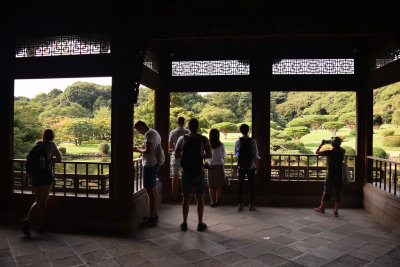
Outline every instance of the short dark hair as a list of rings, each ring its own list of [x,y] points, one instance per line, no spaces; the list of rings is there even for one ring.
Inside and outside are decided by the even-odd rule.
[[[135,122],[134,127],[136,129],[139,127],[148,127],[146,123],[143,121],[139,120]]]
[[[199,123],[197,119],[195,118],[193,118],[189,120],[188,124],[189,130],[193,133],[197,133],[199,127]]]
[[[240,125],[239,129],[242,134],[247,135],[249,131],[249,127],[248,125],[243,123],[243,124]]]
[[[178,125],[183,126],[185,123],[185,117],[181,116],[179,116],[177,120]]]
[[[43,131],[42,135],[42,139],[43,143],[45,141],[53,141],[54,139],[55,134],[53,129],[49,128],[47,128]]]

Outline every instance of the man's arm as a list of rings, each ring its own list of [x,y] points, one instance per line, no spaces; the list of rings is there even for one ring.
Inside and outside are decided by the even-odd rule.
[[[152,150],[152,146],[153,146],[151,142],[145,142],[144,147],[144,148],[139,147],[135,147],[137,148],[133,150],[137,152],[138,152],[142,154],[146,155],[150,154]]]
[[[168,144],[168,148],[170,149],[174,149],[174,146],[172,141],[169,141]]]
[[[324,153],[321,151],[320,150],[323,145],[324,145],[323,142],[323,140],[317,149],[315,153],[320,156]]]

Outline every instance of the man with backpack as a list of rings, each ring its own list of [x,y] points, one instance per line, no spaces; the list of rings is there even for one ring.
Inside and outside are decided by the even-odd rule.
[[[159,162],[157,158],[157,149],[161,144],[161,137],[157,131],[147,126],[145,122],[138,120],[134,125],[134,129],[144,136],[143,146],[139,147],[139,146],[132,147],[134,152],[138,152],[142,154],[142,162],[143,168],[142,172],[143,180],[143,186],[145,187],[149,202],[150,213],[150,217],[145,216],[141,225],[143,227],[154,226],[157,224],[158,218],[157,212],[158,210],[158,194],[156,186],[156,178],[160,168]]]
[[[183,203],[182,207],[183,217],[183,221],[179,228],[183,231],[187,231],[187,220],[189,209],[189,205],[191,198],[193,189],[195,190],[197,206],[198,220],[198,224],[197,231],[204,231],[207,229],[207,225],[203,221],[204,201],[204,197],[206,182],[203,164],[204,157],[208,158],[212,157],[211,147],[208,139],[200,134],[197,133],[199,128],[199,123],[197,119],[193,118],[188,122],[189,134],[180,137],[177,142],[175,149],[175,158],[179,159],[183,170],[182,175],[182,184]]]
[[[237,195],[238,210],[240,211],[243,210],[243,203],[242,194],[244,181],[246,174],[248,179],[249,193],[249,210],[254,212],[255,208],[254,204],[255,186],[255,175],[258,171],[258,159],[260,159],[258,152],[256,141],[248,136],[249,130],[249,126],[246,124],[241,124],[239,129],[243,136],[238,139],[235,143],[234,152],[236,157],[238,157],[238,165],[239,177]]]
[[[175,158],[174,153],[175,152],[172,152],[171,159],[172,181],[171,180],[172,193],[173,199],[172,204],[177,205],[178,203],[178,192],[179,174],[181,167],[180,160]],[[176,145],[178,139],[182,136],[189,133],[189,130],[185,129],[184,127],[185,123],[185,119],[183,116],[179,116],[177,120],[177,123],[178,127],[171,131],[169,137],[169,141],[168,146],[170,149],[174,149]]]

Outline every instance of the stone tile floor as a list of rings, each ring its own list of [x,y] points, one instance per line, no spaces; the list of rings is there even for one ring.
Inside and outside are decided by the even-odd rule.
[[[389,229],[381,226],[366,211],[359,209],[342,209],[338,218],[333,217],[330,209],[324,214],[317,214],[312,209],[260,207],[255,211],[244,210],[240,212],[233,206],[205,207],[205,221],[209,228],[206,232],[196,232],[197,220],[196,207],[192,204],[189,216],[189,232],[180,232],[179,227],[181,220],[181,206],[163,204],[160,208],[160,221],[157,227],[140,230],[130,236],[112,236],[53,233],[40,234],[33,232],[31,238],[24,238],[18,227],[0,226],[0,266],[152,266],[400,266],[400,235],[391,233]]]

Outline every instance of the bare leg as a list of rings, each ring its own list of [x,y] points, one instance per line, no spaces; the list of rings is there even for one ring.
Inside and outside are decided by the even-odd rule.
[[[203,220],[204,204],[204,196],[196,196],[197,207],[198,219],[198,224],[203,223],[202,218]]]
[[[321,200],[320,206],[323,210],[325,208],[326,204],[327,203]]]
[[[172,188],[172,194],[173,200],[177,200],[178,196],[179,177],[178,175],[174,175],[172,178],[171,184]]]
[[[214,204],[215,202],[215,198],[216,192],[214,187],[209,187],[209,188],[210,204]]]
[[[187,223],[187,219],[189,211],[189,204],[191,200],[191,195],[187,196],[183,196],[183,203],[182,207],[183,219],[183,223]]]
[[[217,203],[221,203],[222,188],[223,187],[217,187],[216,192],[216,201]]]
[[[339,208],[341,204],[341,202],[335,202],[334,212],[336,212],[337,213]]]
[[[48,200],[50,191],[51,191],[52,185],[48,185],[50,186],[39,186],[38,189],[38,198],[39,202],[37,202],[38,206],[38,229],[40,229],[44,225],[46,214]]]
[[[148,197],[149,202],[150,216],[152,218],[154,218],[156,214],[155,199],[156,198],[155,195],[154,187],[148,187],[150,188],[146,188],[146,192]]]

